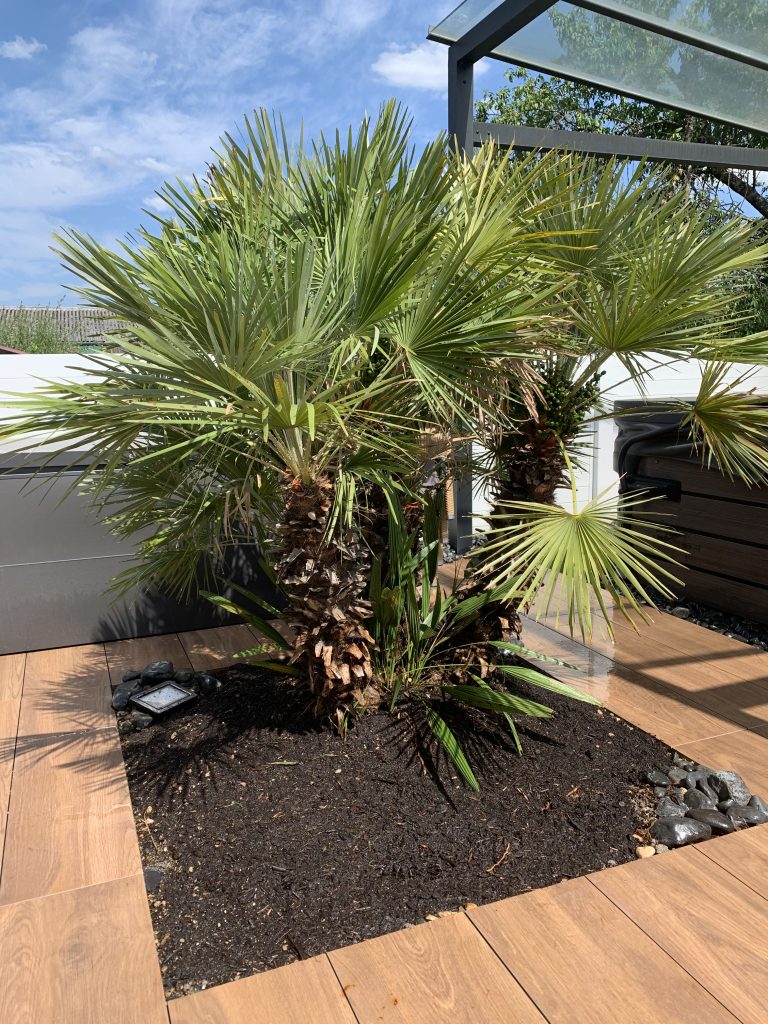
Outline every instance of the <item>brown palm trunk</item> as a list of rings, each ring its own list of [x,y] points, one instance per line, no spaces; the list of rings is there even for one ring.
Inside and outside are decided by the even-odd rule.
[[[555,504],[555,494],[558,489],[569,484],[566,463],[560,443],[549,430],[542,430],[536,421],[529,420],[518,433],[507,435],[503,449],[498,452],[499,472],[493,486],[493,505],[494,527],[506,526],[506,520],[513,521],[514,517],[505,507],[504,502],[516,501],[537,502],[550,505]]]
[[[277,564],[277,573],[288,600],[288,616],[295,633],[295,651],[291,661],[304,670],[313,698],[313,711],[317,717],[342,716],[345,710],[357,704],[369,705],[379,700],[373,684],[371,652],[374,642],[365,625],[371,613],[367,597],[370,561],[367,548],[358,529],[337,527],[331,536],[326,535],[333,498],[333,483],[326,478],[306,483],[293,478],[288,485],[280,533],[281,554]]]

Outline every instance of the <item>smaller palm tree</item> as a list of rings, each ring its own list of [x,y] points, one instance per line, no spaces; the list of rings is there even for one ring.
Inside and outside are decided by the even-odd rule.
[[[650,171],[641,164],[632,174],[626,164],[572,159],[568,173],[568,201],[540,207],[535,220],[541,232],[541,258],[559,282],[570,279],[559,294],[562,315],[550,318],[548,344],[539,364],[539,389],[521,394],[514,376],[505,382],[501,407],[508,415],[484,421],[485,457],[483,467],[493,499],[489,542],[474,558],[496,580],[518,577],[520,604],[527,604],[544,585],[540,608],[564,605],[571,626],[590,634],[595,598],[605,613],[604,592],[629,618],[654,589],[669,597],[675,549],[667,532],[643,526],[644,502],[603,495],[582,509],[557,507],[556,491],[573,485],[572,461],[579,461],[579,436],[588,421],[610,413],[600,379],[609,361],[642,391],[656,367],[694,359],[702,362],[702,387],[693,402],[673,402],[702,457],[728,475],[759,483],[768,479],[767,412],[763,398],[745,387],[747,372],[735,386],[725,384],[729,363],[764,363],[768,357],[768,333],[738,339],[733,336],[744,325],[734,295],[734,279],[764,263],[768,247],[755,245],[755,227],[740,219],[715,220],[676,185],[671,169]],[[538,188],[545,195],[561,190],[564,170],[544,166]],[[513,417],[527,403],[528,415]]]

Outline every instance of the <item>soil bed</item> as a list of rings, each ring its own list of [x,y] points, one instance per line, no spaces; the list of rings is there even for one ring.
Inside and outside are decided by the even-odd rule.
[[[478,795],[459,782],[444,759],[436,761],[437,778],[425,772],[407,723],[384,713],[367,715],[342,739],[304,715],[305,697],[289,679],[241,664],[215,673],[224,683],[218,692],[179,709],[146,731],[123,734],[122,741],[148,885],[156,885],[149,897],[167,995],[180,995],[421,922],[426,916],[498,899],[633,859],[652,814],[652,790],[640,782],[647,770],[669,764],[670,748],[605,711],[547,694],[557,713],[553,719],[522,721],[523,757],[517,755],[506,732],[451,719],[483,787]]]

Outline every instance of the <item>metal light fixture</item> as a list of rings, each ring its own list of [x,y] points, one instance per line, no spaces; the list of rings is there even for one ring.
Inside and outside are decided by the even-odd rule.
[[[132,697],[131,701],[136,707],[155,715],[159,715],[196,698],[197,694],[193,691],[181,686],[175,682],[169,681],[160,684]]]

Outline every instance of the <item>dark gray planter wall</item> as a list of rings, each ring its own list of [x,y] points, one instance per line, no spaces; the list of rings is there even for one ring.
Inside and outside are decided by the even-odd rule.
[[[114,594],[107,593],[112,578],[130,563],[132,546],[112,535],[96,518],[84,499],[74,492],[60,503],[72,478],[72,473],[51,481],[51,488],[21,490],[31,474],[13,468],[13,459],[0,457],[0,654],[107,641],[200,628],[236,621],[203,600],[185,606],[162,595],[133,592],[115,602]],[[252,554],[241,550],[234,559],[233,578],[269,597],[269,587],[255,569]]]

